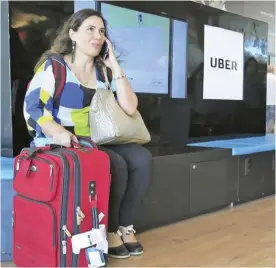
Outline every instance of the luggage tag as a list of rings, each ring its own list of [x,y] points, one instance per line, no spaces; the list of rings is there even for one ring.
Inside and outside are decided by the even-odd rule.
[[[106,254],[108,254],[108,242],[106,238],[105,241],[104,239],[101,243],[100,241],[96,246],[96,250],[97,249],[101,251]]]
[[[72,243],[72,249],[74,254],[79,254],[81,249],[87,248],[95,245],[101,242],[105,239],[106,239],[106,235],[103,229],[91,229],[93,230],[84,233],[76,234],[78,235],[73,235],[71,239]]]
[[[88,265],[88,267],[94,268],[96,267],[100,267],[105,265],[105,261],[104,256],[102,251],[96,248],[92,247],[85,249],[85,252],[86,258]]]

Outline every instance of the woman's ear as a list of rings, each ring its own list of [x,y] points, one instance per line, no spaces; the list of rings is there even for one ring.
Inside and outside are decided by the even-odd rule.
[[[71,29],[69,31],[69,36],[72,41],[75,41],[75,38],[74,40],[75,36],[75,31]]]

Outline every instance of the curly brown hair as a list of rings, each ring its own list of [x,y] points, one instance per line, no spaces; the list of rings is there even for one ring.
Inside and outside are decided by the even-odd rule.
[[[105,29],[105,35],[108,39],[107,27],[107,23],[100,12],[92,9],[82,9],[73,14],[69,18],[62,26],[58,31],[56,36],[50,49],[43,53],[39,60],[35,66],[34,71],[36,72],[39,67],[46,61],[48,57],[58,54],[63,56],[72,52],[72,41],[69,35],[69,30],[77,31],[84,21],[88,18],[92,16],[96,16],[102,19]],[[98,68],[101,68],[102,63],[98,55],[95,59],[95,63]]]

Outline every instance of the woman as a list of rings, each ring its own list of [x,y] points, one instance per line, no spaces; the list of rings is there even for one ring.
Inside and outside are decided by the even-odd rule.
[[[109,76],[112,80],[112,88],[116,93],[118,102],[122,109],[130,116],[134,114],[138,106],[137,98],[123,72],[115,56],[112,45],[107,37],[106,23],[101,14],[91,9],[84,9],[73,14],[63,26],[59,34],[55,40],[50,50],[45,53],[36,65],[36,73],[26,94],[24,106],[24,113],[30,133],[34,136],[34,142],[51,138],[55,144],[69,147],[72,140],[78,143],[77,136],[90,136],[90,131],[88,119],[89,106],[96,87],[104,87],[104,77],[101,70],[103,64],[107,66]],[[141,199],[149,184],[151,173],[151,153],[143,147],[136,144],[113,145],[99,147],[109,155],[111,164],[112,183],[110,193],[108,233],[109,255],[116,258],[127,258],[131,255],[139,255],[143,253],[143,246],[135,239],[132,217],[134,209]],[[55,81],[49,56],[55,54],[62,55],[66,65],[66,83],[59,98],[53,102],[53,96],[55,88]],[[104,42],[106,42],[109,50],[108,57],[103,60],[101,52]]]

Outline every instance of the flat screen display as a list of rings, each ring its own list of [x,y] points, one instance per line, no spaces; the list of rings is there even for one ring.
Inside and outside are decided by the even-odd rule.
[[[169,18],[114,6],[103,3],[101,5],[101,11],[108,24],[109,37],[114,45],[115,52],[118,57],[119,61],[131,84],[133,89],[137,93],[162,94],[168,94],[169,58],[169,46],[170,24]]]
[[[187,39],[188,23],[184,21],[176,20],[172,20],[172,65],[171,88],[171,98],[181,99],[186,98],[187,92]]]

